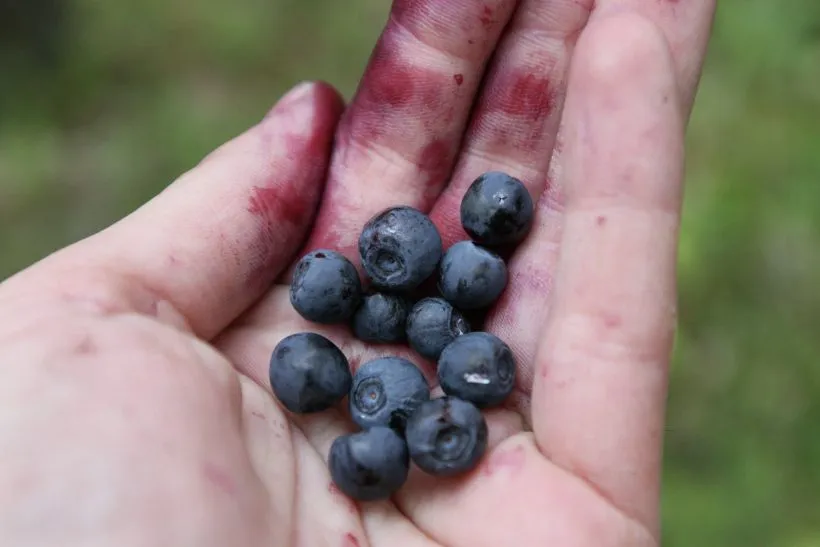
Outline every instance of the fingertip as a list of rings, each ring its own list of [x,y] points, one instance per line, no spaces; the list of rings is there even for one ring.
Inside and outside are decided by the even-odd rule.
[[[317,110],[324,110],[331,114],[340,115],[344,108],[345,104],[344,98],[338,90],[330,83],[320,80],[313,81],[305,81],[295,87],[294,92],[302,93],[305,96],[312,96]]]
[[[632,199],[643,208],[649,203],[671,210],[679,209],[681,183],[680,168],[683,146],[684,123],[671,48],[661,28],[649,19],[631,10],[614,8],[595,15],[579,40],[569,80],[569,91],[565,110],[567,150],[565,162],[568,200],[574,202],[583,196],[588,199]],[[619,178],[599,176],[604,164],[609,169],[619,169]],[[597,158],[594,165],[588,162],[590,156]],[[652,158],[646,153],[650,150],[656,151]]]
[[[344,99],[340,91],[337,89],[330,83],[323,80],[315,80],[302,83],[312,86],[315,89],[317,93],[321,94],[330,101],[335,101],[339,107],[344,107]]]
[[[260,126],[287,124],[292,123],[295,129],[304,130],[321,133],[334,129],[345,107],[344,100],[339,91],[329,83],[322,81],[305,81],[298,84],[285,93],[267,113],[261,122]]]
[[[672,53],[664,33],[654,22],[630,9],[622,7],[613,7],[594,13],[579,39],[576,50],[575,62],[572,69],[575,78],[584,81],[580,88],[591,86],[595,89],[617,89],[642,87],[654,80],[654,84],[674,83],[675,74]]]

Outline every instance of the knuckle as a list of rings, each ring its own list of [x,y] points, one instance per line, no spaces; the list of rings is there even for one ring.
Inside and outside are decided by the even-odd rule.
[[[559,338],[560,342],[554,346],[553,359],[568,362],[623,364],[630,363],[658,363],[668,358],[670,336],[658,328],[647,328],[643,325],[630,321],[628,317],[608,308],[602,308],[570,318],[565,321]]]
[[[583,35],[578,48],[589,48],[589,54],[580,57],[587,59],[585,71],[590,79],[602,85],[618,84],[631,75],[655,73],[660,70],[669,70],[671,61],[668,44],[662,31],[652,22],[643,16],[630,12],[622,12],[590,23]]]

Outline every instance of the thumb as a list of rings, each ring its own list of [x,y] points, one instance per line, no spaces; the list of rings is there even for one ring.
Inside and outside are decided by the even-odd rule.
[[[303,83],[287,93],[260,123],[215,151],[144,206],[109,228],[44,260],[6,283],[34,283],[40,292],[50,286],[62,296],[97,302],[110,309],[155,313],[159,302],[170,305],[199,336],[209,339],[257,299],[288,264],[305,236],[315,214],[322,191],[335,128],[344,106],[336,90],[325,84]]]

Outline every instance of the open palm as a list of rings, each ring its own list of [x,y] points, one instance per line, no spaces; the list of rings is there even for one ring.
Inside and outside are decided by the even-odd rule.
[[[335,90],[323,84],[303,84],[287,95],[258,126],[220,148],[143,208],[101,233],[59,252],[0,285],[0,543],[7,545],[234,545],[365,546],[460,545],[650,546],[659,544],[659,483],[667,368],[675,314],[675,257],[681,195],[682,137],[698,78],[713,8],[712,0],[415,0],[397,0],[355,99],[345,110]],[[447,246],[464,237],[457,210],[464,191],[477,174],[501,169],[523,180],[538,201],[534,230],[510,261],[510,285],[485,325],[512,346],[519,363],[518,385],[506,408],[487,412],[491,447],[478,469],[461,478],[443,480],[413,472],[406,486],[389,502],[356,504],[334,489],[324,462],[332,439],[352,427],[342,411],[293,418],[277,404],[266,385],[270,351],[285,335],[304,330],[322,331],[342,348],[353,366],[382,354],[409,354],[406,348],[363,345],[344,328],[309,325],[291,309],[285,283],[292,261],[307,249],[332,247],[358,262],[355,246],[361,227],[374,213],[402,203],[430,212]]]

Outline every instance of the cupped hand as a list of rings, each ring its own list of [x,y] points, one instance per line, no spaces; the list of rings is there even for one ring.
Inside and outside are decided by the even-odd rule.
[[[699,75],[714,6],[712,0],[397,0],[355,98],[345,110],[337,93],[325,84],[302,84],[283,98],[262,122],[216,151],[141,209],[97,235],[62,250],[0,285],[0,541],[3,545],[118,546],[205,545],[381,546],[452,545],[654,546],[659,544],[659,492],[667,368],[675,321],[675,264],[681,195],[684,129]],[[339,250],[358,263],[354,244],[363,225],[377,211],[401,203],[429,211],[447,246],[463,237],[457,205],[473,178],[488,170],[504,170],[524,181],[538,203],[534,229],[510,261],[510,285],[485,325],[511,345],[519,364],[517,387],[507,406],[487,413],[491,446],[479,467],[464,477],[443,480],[416,473],[391,501],[356,504],[333,487],[325,462],[333,438],[352,429],[342,411],[297,417],[287,414],[270,394],[266,371],[271,350],[285,335],[304,330],[322,331],[343,349],[353,366],[385,353],[408,355],[430,374],[429,365],[402,348],[363,345],[344,328],[309,325],[290,308],[286,284],[289,267],[302,251],[321,247]]]

